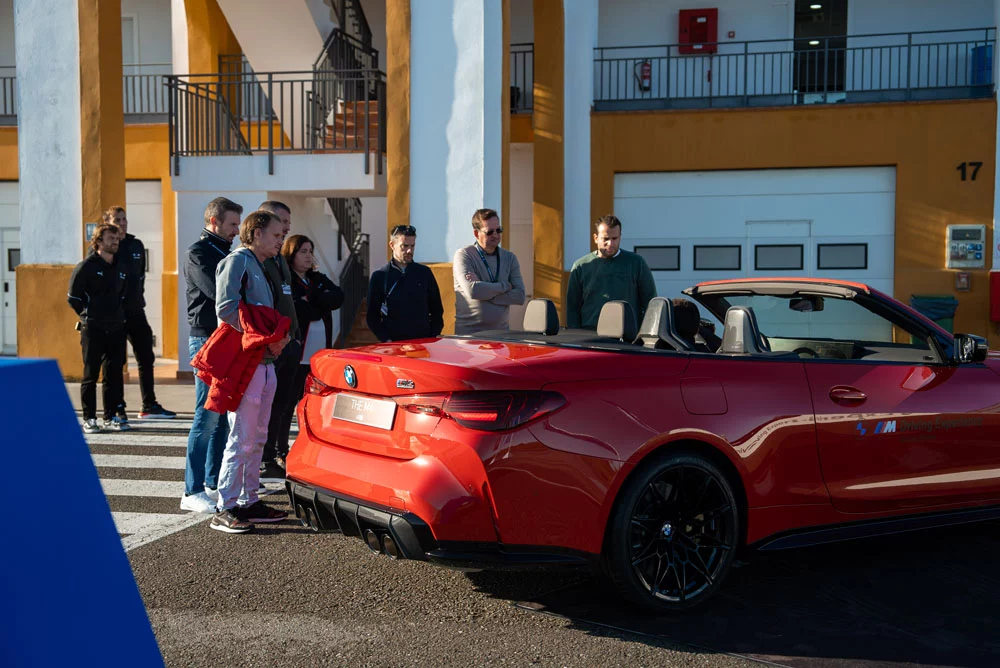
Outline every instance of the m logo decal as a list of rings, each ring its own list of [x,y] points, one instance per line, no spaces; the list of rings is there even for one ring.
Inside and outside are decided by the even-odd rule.
[[[889,421],[879,422],[877,425],[874,434],[896,433],[896,421],[893,420]]]

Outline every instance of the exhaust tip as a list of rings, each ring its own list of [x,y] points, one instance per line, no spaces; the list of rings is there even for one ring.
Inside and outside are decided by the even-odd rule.
[[[369,529],[364,533],[365,540],[369,548],[372,552],[377,554],[382,552],[382,547],[378,535],[373,530]]]
[[[296,504],[294,509],[295,515],[302,525],[302,526],[307,527],[308,525],[304,506],[301,504]]]
[[[382,548],[386,555],[387,555],[394,560],[399,558],[400,554],[398,546],[390,534],[387,533],[382,535],[381,544]]]
[[[311,508],[306,508],[306,516],[308,525],[313,531],[318,533],[320,529],[318,521],[318,513],[314,513]]]

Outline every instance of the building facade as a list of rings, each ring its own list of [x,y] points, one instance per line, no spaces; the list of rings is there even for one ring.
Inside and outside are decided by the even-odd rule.
[[[293,208],[293,230],[316,240],[322,270],[343,283],[349,297],[339,326],[347,333],[361,304],[368,267],[385,259],[387,228],[408,223],[418,228],[417,259],[433,267],[446,300],[451,293],[451,256],[471,241],[470,214],[482,206],[501,211],[505,246],[519,255],[529,294],[562,303],[570,266],[591,249],[592,221],[612,211],[623,221],[623,248],[642,253],[654,271],[659,295],[675,296],[697,281],[740,276],[819,276],[864,281],[907,302],[914,296],[950,296],[959,300],[953,328],[1000,342],[991,314],[990,270],[1000,265],[995,237],[997,128],[995,44],[999,0],[661,0],[288,0],[131,0],[109,3],[74,0],[0,0],[0,244],[5,284],[0,344],[7,354],[56,356],[66,364],[79,365],[61,278],[81,255],[86,226],[103,207],[124,201],[132,228],[150,250],[149,309],[160,352],[187,371],[184,289],[177,262],[201,228],[204,205],[223,194],[251,209],[266,198],[287,201]],[[60,24],[67,37],[58,49],[36,38],[53,15],[76,17]],[[446,307],[446,324],[452,325],[453,297]],[[99,47],[83,36],[100,33]]]

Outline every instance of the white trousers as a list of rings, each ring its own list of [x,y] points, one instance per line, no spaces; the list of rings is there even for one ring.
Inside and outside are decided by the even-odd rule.
[[[219,493],[218,510],[230,510],[239,505],[249,506],[257,502],[260,477],[260,467],[277,380],[273,364],[261,364],[257,368],[236,411],[228,413],[230,432],[223,456],[219,478]]]

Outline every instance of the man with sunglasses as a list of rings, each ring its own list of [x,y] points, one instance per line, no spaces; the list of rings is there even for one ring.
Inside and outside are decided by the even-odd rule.
[[[456,314],[455,333],[461,335],[487,330],[507,330],[509,326],[509,309],[512,304],[522,305],[525,299],[525,289],[518,260],[515,254],[500,247],[502,228],[497,212],[491,209],[479,209],[473,214],[472,221],[475,243],[456,251],[453,261],[453,274],[456,299]]]
[[[381,342],[437,337],[443,329],[443,306],[438,286],[431,269],[413,261],[417,228],[409,225],[397,225],[391,231],[389,244],[392,251],[392,260],[371,275],[367,300],[367,322],[370,329]]]

